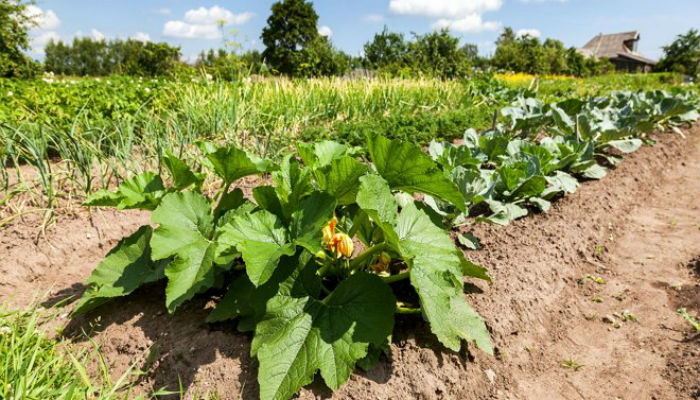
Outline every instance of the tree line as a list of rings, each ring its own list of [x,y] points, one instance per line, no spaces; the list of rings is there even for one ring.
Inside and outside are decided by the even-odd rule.
[[[362,56],[351,56],[333,46],[332,41],[318,32],[318,16],[311,2],[304,0],[280,0],[272,5],[270,15],[261,36],[265,51],[240,51],[235,47],[201,52],[194,66],[220,78],[234,78],[242,74],[281,75],[306,77],[357,74],[374,74],[405,77],[420,76],[443,78],[459,78],[468,76],[474,69],[580,76],[589,76],[607,73],[614,69],[609,60],[586,57],[573,47],[567,48],[561,41],[549,38],[543,40],[529,35],[518,35],[510,28],[505,28],[496,41],[492,57],[481,57],[475,44],[460,45],[460,40],[444,29],[423,34],[412,34],[407,38],[404,34],[389,31],[386,27],[365,44]],[[27,31],[34,23],[25,16],[26,3],[21,0],[7,0],[0,3],[0,57],[0,76],[29,76],[43,69],[57,74],[81,76],[88,75],[97,76],[114,74],[147,76],[168,75],[191,69],[182,62],[180,48],[166,43],[143,42],[131,39],[105,41],[85,37],[73,39],[72,43],[51,42],[46,46],[43,65],[31,60],[26,54],[30,44]],[[665,54],[656,67],[657,71],[674,71],[697,77],[700,58],[700,35],[697,30],[691,30],[663,48]]]

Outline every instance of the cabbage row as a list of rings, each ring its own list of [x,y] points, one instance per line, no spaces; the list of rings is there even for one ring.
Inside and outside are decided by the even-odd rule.
[[[545,105],[538,99],[521,97],[510,106],[500,111],[509,121],[479,135],[473,130],[466,131],[461,145],[432,141],[429,148],[430,154],[462,192],[469,209],[466,213],[441,200],[428,198],[426,202],[439,214],[458,224],[470,216],[480,220],[504,225],[515,219],[525,216],[531,210],[548,211],[553,199],[576,190],[581,180],[602,179],[608,171],[622,160],[621,155],[634,152],[645,143],[654,144],[648,134],[654,131],[673,131],[682,135],[680,127],[694,123],[698,118],[698,99],[689,95],[671,95],[662,91],[645,92],[617,92],[608,97],[594,98],[586,101],[575,99]]]

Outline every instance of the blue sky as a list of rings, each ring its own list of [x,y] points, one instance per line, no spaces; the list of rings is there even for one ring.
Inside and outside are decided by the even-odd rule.
[[[359,54],[364,43],[385,25],[392,31],[424,33],[445,26],[463,42],[476,43],[483,54],[492,54],[494,41],[504,26],[511,26],[514,30],[562,40],[568,46],[581,46],[596,34],[636,30],[642,34],[638,50],[653,59],[662,56],[661,46],[670,42],[677,35],[700,25],[700,2],[695,0],[353,0],[318,0],[313,3],[319,17],[319,31],[330,35],[335,46],[353,55]],[[215,21],[227,20],[225,31],[236,30],[235,41],[242,43],[244,48],[263,49],[259,37],[273,1],[237,0],[170,0],[38,0],[32,10],[38,17],[41,26],[32,30],[34,56],[41,59],[42,47],[50,38],[68,40],[76,36],[90,36],[98,38],[133,37],[143,40],[164,41],[181,46],[184,57],[193,58],[203,49],[222,47],[222,37]]]

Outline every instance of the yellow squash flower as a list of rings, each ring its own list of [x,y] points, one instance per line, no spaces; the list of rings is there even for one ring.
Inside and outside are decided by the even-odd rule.
[[[338,242],[336,243],[335,253],[338,259],[341,255],[347,257],[345,258],[350,258],[352,254],[354,249],[354,245],[352,240],[347,234],[343,233],[337,233],[334,237],[334,241]]]
[[[354,246],[352,239],[347,234],[340,232],[336,233],[335,231],[337,223],[337,219],[335,215],[322,230],[323,237],[322,238],[322,242],[328,250],[329,250],[338,258],[345,256],[346,258],[350,258],[353,252]]]

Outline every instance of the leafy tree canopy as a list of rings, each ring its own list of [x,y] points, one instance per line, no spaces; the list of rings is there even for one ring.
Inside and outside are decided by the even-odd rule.
[[[263,56],[268,64],[279,73],[290,75],[297,73],[306,56],[302,51],[319,38],[317,27],[318,16],[314,9],[312,4],[303,0],[283,0],[272,4],[271,13],[267,21],[267,26],[263,29],[261,38],[265,47]]]
[[[38,65],[31,60],[24,52],[30,48],[30,44],[28,30],[32,27],[36,25],[36,17],[29,14],[27,8],[28,4],[20,0],[4,0],[0,2],[0,77],[25,77],[33,75],[38,69]]]
[[[678,72],[697,77],[699,73],[700,53],[700,34],[697,29],[692,29],[684,34],[678,35],[676,39],[669,45],[663,47],[664,56],[657,65],[657,70],[666,71]]]

